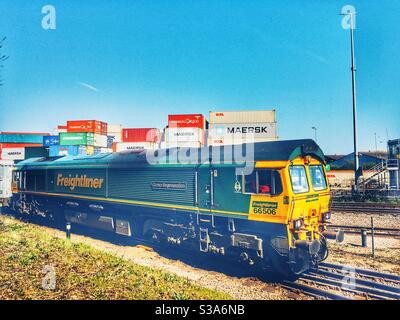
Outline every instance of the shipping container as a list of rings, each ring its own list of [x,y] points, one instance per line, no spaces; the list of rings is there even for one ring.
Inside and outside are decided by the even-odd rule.
[[[238,123],[276,123],[276,114],[275,110],[261,110],[259,111],[234,111],[214,112],[210,112],[210,124],[214,124],[219,123],[219,124]]]
[[[87,132],[99,134],[103,135],[107,135],[107,123],[101,121],[95,120],[70,120],[72,121],[67,121],[67,132],[72,133],[72,132],[76,133]]]
[[[123,128],[122,125],[118,124],[108,124],[107,134],[109,135],[113,135],[113,133],[117,133],[121,134]]]
[[[46,133],[30,133],[22,132],[24,133],[12,132],[2,132],[0,135],[0,143],[30,143],[39,144],[41,145],[43,141],[43,136],[47,136],[50,134]]]
[[[25,158],[25,149],[24,147],[22,148],[2,148],[1,157],[2,160],[24,160]]]
[[[59,137],[59,141],[60,145],[89,145],[93,146],[94,144],[94,134],[92,133],[81,132],[81,133],[76,132],[76,133],[69,132],[67,133],[60,133]]]
[[[14,148],[31,147],[37,147],[42,146],[42,143],[36,143],[38,144],[32,143],[0,143],[0,149],[5,148]]]
[[[277,137],[276,123],[261,123],[258,122],[254,123],[236,123],[214,124],[210,124],[210,128],[208,134],[209,138],[223,138],[228,139],[245,137],[249,138],[254,137],[255,139],[264,138],[273,139]]]
[[[31,158],[42,157],[46,157],[48,156],[48,152],[46,148],[42,147],[26,147],[24,148],[3,148],[2,151],[1,156],[3,160],[22,160]]]
[[[14,166],[14,165],[13,161],[9,160],[0,160],[0,199],[4,199],[9,198],[12,196],[12,174]]]
[[[105,147],[110,148],[112,148],[112,145],[115,140],[115,136],[107,136],[107,146]]]
[[[160,133],[159,129],[153,128],[124,128],[122,131],[122,142],[151,142],[156,143],[159,141],[160,137]]]
[[[116,143],[116,152],[126,151],[129,150],[134,151],[153,150],[158,148],[158,144],[153,142],[124,142],[120,143]]]
[[[249,143],[255,143],[264,142],[277,141],[279,137],[269,138],[257,138],[253,139],[235,138],[214,138],[210,137],[207,141],[208,146],[216,146],[233,145]]]
[[[203,129],[192,127],[194,128],[166,128],[164,132],[164,140],[167,142],[197,142],[204,143],[204,131]]]
[[[104,135],[94,134],[94,146],[97,147],[102,147],[106,148],[108,144],[107,145],[108,141],[107,135]]]
[[[61,125],[57,126],[54,130],[54,134],[57,135],[58,135],[63,132],[67,132],[67,127],[66,125],[64,126],[65,125]]]
[[[159,146],[161,150],[162,149],[179,148],[200,148],[204,146],[202,143],[198,142],[168,142],[162,141]]]
[[[50,157],[61,156],[68,156],[87,155],[93,155],[94,153],[94,147],[92,146],[72,145],[68,146],[54,145],[49,147],[49,153]]]
[[[171,128],[194,128],[194,127],[198,128],[205,129],[205,117],[201,114],[177,114],[175,115],[169,115],[168,118],[168,127]]]
[[[51,136],[44,136],[43,139],[43,146],[48,147],[52,145],[58,145],[59,143],[59,137],[58,135],[55,135]]]

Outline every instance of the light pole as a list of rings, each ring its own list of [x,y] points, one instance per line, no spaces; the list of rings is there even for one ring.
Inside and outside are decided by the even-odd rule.
[[[315,142],[317,142],[317,129],[314,125],[313,127],[310,127],[314,130],[315,138]]]
[[[354,41],[354,18],[355,12],[348,12],[343,14],[349,16],[350,22],[350,28],[349,26],[350,31],[351,51],[351,60],[352,82],[352,93],[353,115],[353,133],[354,155],[354,160],[355,180],[354,191],[358,191],[358,185],[359,179],[361,175],[361,169],[359,165],[359,158],[357,142],[357,124],[356,101],[356,69],[355,64]]]

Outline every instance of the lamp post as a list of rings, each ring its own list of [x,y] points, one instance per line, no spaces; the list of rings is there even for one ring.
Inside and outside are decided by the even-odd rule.
[[[315,142],[317,142],[317,129],[314,125],[313,127],[310,128],[314,130]]]
[[[359,165],[359,156],[357,142],[357,124],[356,101],[356,69],[355,64],[354,41],[354,18],[355,12],[349,12],[341,14],[344,15],[349,16],[350,21],[350,25],[349,27],[350,31],[351,53],[351,60],[352,82],[352,94],[353,116],[353,133],[354,155],[354,162],[355,178],[354,191],[358,191],[358,185],[361,174],[361,169]]]

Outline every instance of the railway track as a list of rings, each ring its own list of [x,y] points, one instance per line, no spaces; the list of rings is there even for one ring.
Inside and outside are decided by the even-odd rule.
[[[331,206],[331,210],[335,212],[360,212],[364,213],[385,214],[400,215],[400,205],[398,204],[371,203],[363,202],[333,202]]]
[[[400,277],[397,275],[382,273],[370,270],[349,267],[341,265],[326,263],[321,263],[318,269],[314,269],[302,275],[296,282],[284,281],[281,286],[290,290],[320,299],[341,300],[354,300],[365,299],[388,300],[400,300]]]

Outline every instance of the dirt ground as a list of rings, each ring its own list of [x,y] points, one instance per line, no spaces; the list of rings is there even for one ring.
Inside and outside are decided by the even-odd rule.
[[[330,255],[327,260],[328,262],[342,264],[347,264],[361,268],[372,269],[382,272],[387,272],[400,274],[400,238],[377,237],[377,235],[374,240],[375,256],[372,256],[372,237],[368,235],[366,248],[361,247],[361,235],[346,234],[344,244],[337,244],[331,240],[330,245]],[[333,213],[331,222],[336,225],[363,226],[370,227],[371,221],[371,217],[373,217],[375,227],[394,228],[400,228],[400,216],[356,213],[346,213],[337,212]]]

